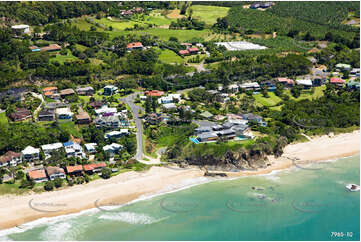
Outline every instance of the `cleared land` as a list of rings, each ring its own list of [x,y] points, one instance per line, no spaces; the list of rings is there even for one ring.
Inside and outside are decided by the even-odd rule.
[[[217,18],[219,18],[227,16],[229,9],[228,7],[211,6],[201,5],[192,5],[191,8],[193,12],[192,16],[204,22],[209,25],[212,25],[217,22]]]
[[[162,50],[160,55],[159,56],[159,60],[163,62],[164,63],[177,63],[179,64],[184,62],[184,60],[174,52],[170,50],[166,49],[164,50]]]

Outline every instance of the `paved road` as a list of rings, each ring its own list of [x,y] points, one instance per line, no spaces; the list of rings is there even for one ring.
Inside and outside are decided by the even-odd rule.
[[[143,149],[143,140],[142,125],[142,121],[139,117],[139,111],[145,112],[143,108],[138,106],[134,103],[135,98],[137,97],[138,93],[135,93],[123,98],[118,99],[121,101],[125,102],[130,108],[133,114],[133,117],[136,124],[137,134],[136,132],[137,146],[137,151],[135,156],[133,157],[137,160],[142,160],[143,156],[144,156]]]

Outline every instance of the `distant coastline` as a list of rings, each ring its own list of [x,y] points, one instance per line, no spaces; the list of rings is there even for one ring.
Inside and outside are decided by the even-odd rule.
[[[101,206],[118,206],[142,198],[186,188],[190,186],[210,181],[203,177],[204,171],[197,168],[185,169],[173,169],[165,167],[152,167],[149,171],[136,173],[132,171],[118,175],[107,180],[97,180],[91,183],[76,186],[56,191],[25,195],[8,195],[0,197],[0,212],[7,221],[0,221],[0,229],[6,229],[21,225],[41,218],[58,216],[76,213]],[[360,131],[358,130],[351,133],[343,133],[332,137],[326,136],[315,137],[310,141],[302,143],[291,144],[285,147],[283,156],[279,158],[269,157],[271,165],[266,168],[253,171],[226,172],[228,177],[233,178],[244,176],[259,175],[269,174],[274,171],[287,169],[293,166],[293,160],[312,162],[330,160],[355,155],[360,153]]]

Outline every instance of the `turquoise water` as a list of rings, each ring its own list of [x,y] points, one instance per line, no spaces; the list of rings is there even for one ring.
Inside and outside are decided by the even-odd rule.
[[[349,183],[360,183],[360,156],[356,156],[325,163],[304,167],[306,169],[296,168],[267,176],[241,178],[234,180],[222,180],[196,186],[176,192],[166,194],[113,209],[99,205],[102,210],[95,209],[90,212],[76,216],[53,220],[34,226],[24,231],[3,236],[4,239],[21,240],[360,240],[360,192],[347,192],[344,186]],[[332,232],[340,232],[339,237],[332,236]],[[251,186],[255,186],[257,190],[253,190]]]

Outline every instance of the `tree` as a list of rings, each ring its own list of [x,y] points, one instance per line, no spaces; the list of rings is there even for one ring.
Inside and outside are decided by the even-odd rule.
[[[277,83],[276,86],[275,95],[280,96],[283,94],[284,89],[284,85],[280,83]]]
[[[55,177],[54,184],[56,188],[62,187],[63,181],[61,178],[57,177],[56,179]]]
[[[52,181],[47,181],[44,186],[44,188],[46,191],[50,191],[53,190],[54,186],[54,182]]]
[[[261,88],[261,92],[263,96],[263,97],[268,98],[269,98],[269,96],[268,91],[266,86],[262,86]]]
[[[291,92],[292,96],[296,98],[297,98],[301,95],[301,91],[302,87],[298,85],[294,85],[296,86],[292,87]]]
[[[101,174],[102,178],[107,179],[109,179],[111,175],[111,169],[106,167],[101,170]]]

